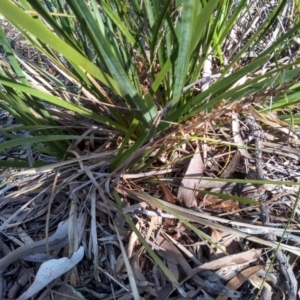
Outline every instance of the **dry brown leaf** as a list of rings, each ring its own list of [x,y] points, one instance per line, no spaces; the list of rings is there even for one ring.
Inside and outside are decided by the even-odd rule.
[[[153,296],[157,296],[157,294],[156,292],[149,282],[148,283],[142,272],[139,263],[139,257],[143,250],[143,248],[140,248],[133,256],[131,261],[131,265],[134,276],[135,279],[138,287],[149,294]]]
[[[242,264],[235,264],[224,267],[220,269],[215,273],[225,281],[228,281],[234,277],[240,272],[248,267],[252,261],[247,262]]]
[[[243,252],[229,256],[226,256],[215,260],[204,264],[194,269],[193,270],[193,271],[206,270],[214,270],[229,266],[233,264],[241,264],[256,261],[258,257],[260,257],[262,249],[251,249],[251,250],[244,252]]]
[[[228,164],[225,168],[220,176],[220,178],[228,178],[235,172],[238,165],[239,165],[240,159],[241,156],[240,151],[235,151],[234,155],[233,156],[230,160]]]
[[[215,229],[212,229],[211,233],[211,237],[213,241],[217,242],[219,248],[215,248],[215,247],[210,248],[210,253],[211,259],[215,259],[219,257],[219,255],[224,256],[224,252],[226,252],[226,247],[221,243],[219,243],[223,240],[223,236],[221,232]],[[220,250],[222,249],[223,251]]]
[[[199,147],[197,147],[195,153],[192,158],[190,162],[187,170],[183,179],[181,183],[181,185],[178,191],[178,198],[182,199],[183,204],[188,208],[197,206],[197,203],[194,189],[197,189],[201,178],[199,178],[203,176],[204,166]]]
[[[206,194],[204,197],[203,202],[203,206],[206,208],[211,210],[215,212],[231,212],[239,209],[239,206],[236,201],[229,199],[223,199],[215,195]],[[211,191],[217,193],[222,193],[221,189],[217,188],[216,189],[212,189]]]
[[[223,243],[226,247],[226,252],[228,255],[232,255],[240,252],[241,251],[241,247],[239,243],[239,240],[235,235],[231,234],[232,235],[227,235],[224,239]]]
[[[263,269],[265,267],[262,265],[258,265],[256,266],[250,267],[242,271],[236,276],[229,281],[226,286],[226,287],[230,288],[234,290],[238,289],[241,285],[251,277],[256,274],[259,270]],[[229,298],[225,295],[223,296],[219,296],[215,299],[218,300],[226,300]]]
[[[172,237],[166,233],[164,233],[164,236],[167,237],[168,240],[178,247],[179,250],[183,253],[185,257],[187,257],[189,261],[193,261],[196,265],[200,265],[201,263],[194,254],[189,251],[185,246],[180,243],[179,243]],[[181,225],[183,224],[179,223],[178,222],[179,226],[183,226]]]
[[[151,217],[151,219],[149,227],[147,231],[146,237],[145,238],[147,242],[149,240],[152,233],[157,227],[157,225],[162,223],[162,218],[160,217],[153,216],[155,217]]]
[[[115,266],[113,272],[114,276],[120,275],[122,273],[122,269],[123,269],[125,265],[124,261],[123,256],[121,253],[117,258]]]
[[[165,239],[164,239],[160,236],[158,239],[158,243],[160,247],[164,249],[164,251],[159,249],[155,250],[169,263],[180,265],[185,274],[189,274],[192,270],[191,266],[189,264],[185,258],[177,248],[174,244]],[[205,289],[209,289],[202,279],[197,275],[194,275],[192,278],[195,283],[197,284],[201,287]]]
[[[138,240],[137,236],[133,230],[132,233],[131,233],[127,247],[127,255],[129,259],[131,258],[133,254],[134,246],[137,240]],[[139,221],[136,225],[136,228],[139,232],[141,227],[140,222]]]
[[[160,186],[163,192],[164,196],[164,200],[165,200],[171,203],[175,203],[175,197],[169,188],[164,184],[160,184]]]
[[[262,278],[261,278],[258,276],[254,274],[253,276],[249,277],[249,280],[253,286],[259,289],[262,285],[268,290],[271,291],[272,289],[270,285]]]
[[[78,277],[79,279],[77,267],[74,267],[73,269],[69,271],[67,275],[69,276],[64,278],[68,278],[68,280],[71,286],[75,287],[78,283]]]

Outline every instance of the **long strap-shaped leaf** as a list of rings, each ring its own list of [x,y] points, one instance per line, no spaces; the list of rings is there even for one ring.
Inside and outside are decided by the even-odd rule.
[[[126,73],[121,64],[115,56],[112,50],[112,47],[107,39],[99,28],[93,17],[90,12],[85,1],[81,0],[75,1],[69,0],[68,2],[75,14],[77,18],[81,23],[85,25],[88,33],[96,49],[98,54],[102,59],[103,62],[106,66],[110,73],[116,81],[120,89],[122,95],[127,101],[130,106],[134,108],[138,108],[140,112],[136,114],[136,118],[144,124],[146,125],[149,122],[155,117],[156,110],[153,102],[151,107],[147,107],[144,101],[133,87]]]
[[[15,26],[18,28],[22,28],[26,30],[51,47],[65,56],[69,60],[77,64],[87,71],[92,75],[98,79],[104,84],[108,86],[114,90],[117,94],[121,94],[119,88],[115,81],[108,75],[103,73],[99,68],[69,45],[58,37],[53,33],[44,25],[43,25],[32,17],[24,12],[18,7],[9,0],[1,0],[0,13]]]
[[[175,63],[175,79],[174,83],[173,106],[179,101],[185,81],[187,69],[188,69],[189,57],[191,40],[193,35],[193,26],[194,22],[193,20],[194,16],[193,9],[195,5],[195,0],[184,0],[183,3],[182,14],[179,29],[178,36],[178,40],[180,40],[177,59]]]
[[[11,80],[7,78],[0,74],[0,83],[4,85],[15,89],[20,92],[27,93],[43,100],[43,101],[77,113],[84,117],[96,120],[123,132],[127,132],[127,128],[126,128],[110,119],[97,114],[73,104],[66,101],[58,97],[52,96],[52,95],[35,89],[18,83]]]
[[[217,5],[221,1],[217,0],[206,1],[207,2],[200,12],[200,8],[199,1],[195,0],[185,0],[181,2],[183,6],[182,10],[182,14],[179,27],[178,36],[178,40],[180,40],[177,58],[175,64],[175,79],[174,86],[173,103],[172,107],[178,102],[181,96],[183,87],[186,82],[186,78],[189,66],[191,60],[191,56],[206,29],[206,25],[213,12]]]

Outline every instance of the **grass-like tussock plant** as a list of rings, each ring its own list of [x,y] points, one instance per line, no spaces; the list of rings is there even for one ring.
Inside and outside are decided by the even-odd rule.
[[[300,297],[297,282],[299,230],[298,184],[299,148],[299,5],[297,1],[285,1],[149,0],[1,0],[0,53],[0,150],[1,154],[0,195],[1,212],[0,269],[2,278],[9,287],[2,298],[41,299],[50,295],[56,300],[64,296],[74,299],[181,299],[279,299],[286,293],[291,300]],[[22,282],[23,289],[16,289],[13,282]]]

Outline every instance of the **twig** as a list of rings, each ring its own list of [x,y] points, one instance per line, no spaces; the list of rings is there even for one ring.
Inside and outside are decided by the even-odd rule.
[[[286,256],[282,250],[278,249],[275,253],[277,260],[279,264],[282,275],[286,278],[286,287],[288,295],[290,300],[296,300],[297,294],[297,281],[290,265]],[[255,140],[256,151],[255,152],[255,161],[256,167],[257,179],[264,179],[263,170],[261,162],[261,158],[262,152],[261,153],[262,146],[262,142],[264,138],[263,132],[260,126],[256,122],[254,118],[250,116],[246,118],[246,122],[249,127],[251,131],[251,135]],[[269,209],[267,202],[267,195],[265,191],[260,195],[258,199],[261,205],[261,212],[262,222],[265,226],[270,224]],[[263,299],[271,299],[272,295],[272,292],[263,287],[262,294]],[[276,237],[271,234],[267,234],[267,239],[271,240],[276,241]],[[256,188],[261,189],[261,185]]]
[[[284,276],[286,280],[286,286],[289,297],[289,300],[296,300],[297,298],[297,288],[298,284],[294,274],[285,254],[280,250],[278,250],[277,253],[277,259],[279,263],[281,272]]]
[[[263,180],[264,178],[262,164],[261,160],[262,154],[261,150],[262,148],[262,142],[264,139],[264,135],[262,130],[260,126],[256,123],[255,119],[251,116],[247,116],[246,120],[246,124],[247,124],[250,130],[250,135],[248,139],[249,141],[253,139],[255,139],[255,145],[256,149],[255,154],[256,176],[258,180]],[[256,185],[257,189],[261,191],[260,195],[257,195],[260,202],[262,222],[266,225],[270,223],[269,210],[269,208],[267,204],[266,206],[267,199],[264,187],[261,185]]]

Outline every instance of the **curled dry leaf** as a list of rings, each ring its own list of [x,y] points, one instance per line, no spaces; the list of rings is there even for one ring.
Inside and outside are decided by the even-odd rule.
[[[241,156],[240,151],[235,151],[234,155],[233,156],[230,160],[228,164],[225,168],[220,176],[220,178],[228,178],[235,172],[238,165],[239,165],[240,159]]]

